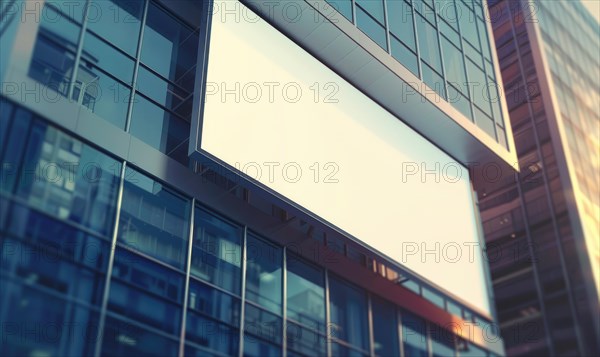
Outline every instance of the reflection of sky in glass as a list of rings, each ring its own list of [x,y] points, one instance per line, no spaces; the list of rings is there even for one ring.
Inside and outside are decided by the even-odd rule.
[[[478,241],[468,172],[452,159],[387,112],[264,22],[253,23],[242,21],[223,24],[220,17],[214,17],[212,27],[206,103],[203,128],[202,148],[233,166],[247,167],[247,173],[287,197],[365,242],[376,249],[485,311],[489,310],[480,254],[472,255],[467,245]],[[434,250],[438,241],[439,260],[432,253],[423,257],[419,254],[402,256],[408,245]],[[335,172],[335,167],[340,168],[332,177],[338,183],[325,183],[327,175]],[[439,173],[420,177],[422,168]],[[275,162],[272,177],[264,163]],[[330,93],[338,103],[327,103],[325,97]],[[319,162],[319,177],[315,179],[314,162]],[[461,256],[454,260],[458,251],[447,244],[459,247]],[[272,93],[264,82],[274,82]],[[285,164],[287,168],[287,181],[282,173]],[[315,101],[315,83],[320,91]],[[335,163],[334,167],[324,168],[327,162]],[[262,175],[258,178],[256,166],[261,168]],[[407,176],[408,170],[416,170],[415,175]],[[296,102],[298,87],[302,92]],[[299,166],[302,175],[295,174]],[[236,98],[236,84],[240,88]],[[258,86],[262,92],[257,98]]]

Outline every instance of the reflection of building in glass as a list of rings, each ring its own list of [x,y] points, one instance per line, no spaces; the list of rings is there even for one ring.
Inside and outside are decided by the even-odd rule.
[[[189,143],[201,133],[192,131],[204,109],[208,55],[220,45],[210,36],[220,18],[219,7],[245,21],[260,17],[266,38],[257,38],[255,47],[283,37],[288,47],[310,58],[322,73],[339,75],[338,87],[353,91],[392,124],[390,133],[418,144],[414,150],[424,149],[449,160],[466,173],[458,202],[469,208],[464,221],[444,223],[469,228],[471,243],[481,243],[471,180],[466,168],[471,161],[487,159],[509,168],[513,143],[502,102],[485,100],[494,96],[499,79],[482,1],[376,0],[298,1],[299,6],[319,6],[306,11],[323,23],[318,29],[296,28],[292,23],[269,17],[251,1],[215,1],[123,0],[22,1],[8,0],[0,4],[0,78],[3,84],[0,100],[0,242],[2,249],[0,303],[0,356],[372,356],[498,356],[504,353],[503,342],[491,326],[496,318],[490,302],[488,274],[482,263],[468,266],[480,279],[478,301],[462,297],[391,257],[398,252],[382,252],[272,189],[258,184],[218,159],[199,160]],[[416,239],[415,234],[402,229],[402,211],[417,203],[405,201],[388,208],[372,207],[373,212],[388,210],[393,228],[384,239]],[[339,142],[340,147],[358,146],[364,137],[390,134],[364,127],[355,143]],[[402,83],[413,90],[410,104],[394,94]],[[344,111],[356,116],[349,103],[336,103]],[[458,13],[468,14],[471,22],[456,22]],[[444,220],[425,212],[422,220]],[[288,112],[277,112],[277,120],[285,120]],[[278,139],[280,132],[268,132],[269,139]],[[361,204],[349,194],[350,207]],[[444,199],[431,194],[434,205]],[[282,65],[271,60],[269,70]]]
[[[487,244],[494,259],[490,262],[499,320],[508,355],[592,355],[600,352],[599,300],[598,296],[600,260],[599,244],[600,152],[600,32],[598,23],[579,1],[489,1],[490,12],[495,15],[494,32],[521,172],[516,182],[510,174],[495,182],[483,182],[479,193],[480,205]]]

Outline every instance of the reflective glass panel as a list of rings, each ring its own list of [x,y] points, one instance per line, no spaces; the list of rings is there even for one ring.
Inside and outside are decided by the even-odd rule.
[[[282,290],[282,249],[250,235],[247,241],[247,261],[246,284],[246,298],[270,310],[279,314],[281,313]]]
[[[368,341],[367,304],[365,292],[357,289],[335,278],[330,278],[330,302],[331,336],[348,342],[360,348],[368,350]]]
[[[383,300],[374,297],[372,301],[373,327],[374,343],[375,354],[378,356],[399,356],[398,325],[397,315],[395,306]]]
[[[325,333],[325,306],[324,279],[322,271],[297,259],[293,255],[288,255],[287,260],[287,317],[302,324]]]
[[[159,183],[132,169],[127,169],[125,180],[119,229],[119,242],[148,255],[181,269],[185,266],[189,227],[190,203]]]
[[[234,225],[205,210],[196,207],[194,233],[194,240],[192,248],[192,253],[191,274],[199,278],[221,287],[236,294],[240,294],[241,268],[241,250],[242,228]]]

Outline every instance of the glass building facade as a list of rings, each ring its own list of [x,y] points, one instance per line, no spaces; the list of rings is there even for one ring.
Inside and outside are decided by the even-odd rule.
[[[379,296],[375,295],[303,257],[294,248],[284,247],[215,212],[198,200],[167,186],[129,163],[121,161],[57,128],[23,107],[2,100],[2,126],[10,139],[2,144],[1,157],[5,167],[1,189],[2,291],[3,355],[103,355],[110,356],[139,355],[174,356],[178,354],[204,356],[281,356],[284,352],[289,356],[453,356],[458,355],[489,356],[493,354]],[[420,284],[415,278],[411,287],[425,299],[426,291],[440,299],[443,310],[469,320],[475,327],[490,324],[468,309]],[[367,262],[367,256],[342,243],[331,241],[329,247],[347,252],[347,259],[360,260],[364,270],[373,265],[392,280],[397,280],[399,273],[375,261]],[[70,159],[59,165],[53,162],[58,157]],[[497,339],[491,326],[487,333]]]
[[[27,2],[15,0],[2,2],[0,22],[0,78],[3,84],[0,100],[0,237],[2,248],[0,303],[1,356],[134,356],[497,356],[504,352],[492,317],[407,269],[306,214],[293,214],[271,194],[237,178],[224,168],[204,165],[187,157],[191,126],[200,89],[201,47],[207,24],[203,22],[204,2],[155,0],[92,0]],[[445,1],[331,1],[336,8],[379,45],[503,146],[508,147],[500,105],[476,90],[494,88],[496,80],[481,2]],[[455,10],[471,14],[470,29],[451,19]],[[475,79],[482,86],[470,88],[465,82]],[[410,14],[406,21],[393,21],[402,13]]]
[[[500,94],[493,63],[494,62],[488,37],[488,17],[482,0],[334,0],[327,0],[328,4],[354,24],[371,39],[437,93],[439,100],[447,101],[461,113],[504,147],[508,148],[504,119],[502,113]]]
[[[519,163],[521,170],[520,175],[482,183],[479,198],[487,244],[490,251],[490,265],[501,331],[508,355],[594,355],[600,351],[600,336],[598,322],[599,213],[598,208],[598,162],[600,120],[597,103],[600,99],[599,75],[600,57],[599,24],[579,1],[490,1],[496,43]]]

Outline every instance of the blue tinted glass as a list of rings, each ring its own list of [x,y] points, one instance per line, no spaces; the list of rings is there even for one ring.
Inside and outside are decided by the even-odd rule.
[[[135,136],[149,145],[170,156],[181,163],[187,164],[188,160],[187,152],[190,129],[190,124],[181,118],[165,110],[161,107],[153,103],[140,95],[136,95],[132,114],[130,132]]]
[[[1,143],[5,145],[2,160],[2,179],[0,182],[0,190],[7,192],[12,192],[19,177],[19,171],[21,162],[21,158],[26,145],[31,119],[31,113],[21,109],[16,110],[11,119],[12,124],[10,133],[8,134],[6,143]]]
[[[324,279],[322,271],[302,262],[293,256],[288,255],[287,264],[287,314],[288,318],[292,319],[316,330],[325,333],[325,306]]]
[[[7,308],[3,309],[2,321],[3,325],[3,340],[0,346],[0,355],[5,356],[88,356],[93,355],[98,323],[98,316],[96,312],[71,301],[58,298],[52,294],[47,294],[38,289],[6,280],[3,276],[0,292],[0,305]],[[36,279],[33,274],[28,280]]]
[[[107,44],[94,35],[89,32],[87,32],[84,38],[84,49],[82,55],[82,59],[86,67],[91,70],[92,66],[101,68],[113,76],[128,84],[132,83],[134,61],[116,49]]]
[[[435,20],[436,15],[435,11],[433,9],[433,0],[413,0],[413,3],[416,11],[423,16],[432,23],[435,23],[436,19]]]
[[[69,84],[72,75],[75,56],[76,43],[69,40],[63,37],[58,33],[40,26],[34,48],[28,75],[32,78],[64,96],[67,96]],[[75,25],[69,24],[64,32],[79,31]]]
[[[326,355],[326,336],[317,333],[309,329],[301,327],[300,325],[288,322],[286,329],[286,341],[288,349],[309,356],[321,356]]]
[[[253,236],[249,236],[247,242],[247,261],[246,284],[246,298],[276,313],[281,313],[282,289],[282,252],[280,248],[267,243]]]
[[[481,46],[483,55],[484,54],[485,59],[491,60],[491,52],[490,50],[486,24],[479,18],[477,20],[478,28],[480,35],[482,45]]]
[[[173,84],[152,73],[142,65],[139,68],[137,79],[137,84],[140,91],[154,101],[184,118],[188,118],[191,117],[193,97],[190,92],[187,92],[180,87]]]
[[[340,13],[350,21],[352,21],[352,1],[350,0],[326,0],[329,5],[338,12]]]
[[[416,52],[414,33],[413,11],[411,6],[403,0],[387,0],[389,25],[390,31],[407,46]]]
[[[115,251],[115,260],[112,275],[109,303],[109,310],[132,319],[140,323],[146,324],[173,334],[179,334],[181,315],[181,304],[183,300],[184,277],[182,275],[120,248]]]
[[[401,316],[402,320],[402,335],[404,352],[406,356],[424,357],[428,357],[427,342],[427,334],[425,322],[424,320],[408,312],[403,312]]]
[[[148,11],[148,16],[145,29],[141,57],[142,62],[165,78],[177,84],[189,92],[193,92],[195,76],[195,68],[197,56],[198,37],[197,33],[192,31],[182,23],[151,2]]]
[[[451,85],[448,85],[448,96],[447,101],[450,103],[464,115],[472,121],[473,118],[471,110],[471,105],[470,101]]]
[[[428,22],[424,18],[417,14],[416,18],[417,24],[417,29],[419,44],[419,48],[421,59],[425,61],[437,71],[441,73],[442,64],[441,63],[440,53],[438,45],[438,35],[436,29]]]
[[[42,11],[42,16],[40,16],[40,29],[54,40],[73,50],[77,47],[80,29],[80,25],[71,22],[66,14],[56,11],[52,6],[45,6]]]
[[[381,24],[384,25],[385,23],[383,3],[383,0],[356,0],[355,2],[363,9],[367,12]]]
[[[425,83],[438,94],[442,98],[446,98],[445,91],[445,84],[443,79],[439,73],[434,70],[424,62],[422,62],[422,78]],[[427,97],[433,97],[430,92]],[[440,98],[435,98],[436,102]]]
[[[394,35],[390,36],[391,49],[391,53],[393,57],[401,63],[408,69],[416,76],[419,77],[418,59],[415,53],[410,50],[401,42],[394,36]]]
[[[370,16],[364,11],[357,6],[356,13],[356,19],[358,28],[362,30],[366,34],[382,48],[387,49],[386,34],[385,28],[379,24]]]
[[[487,90],[487,86],[486,77],[483,71],[471,61],[467,60],[466,62],[468,74],[469,81],[473,92],[471,97],[476,105],[485,112],[488,116],[492,115],[491,109],[491,105],[488,94]]]
[[[454,29],[458,29],[458,23],[459,19],[456,12],[455,7],[454,0],[435,0],[436,4],[436,9],[441,18],[450,24]]]
[[[337,343],[331,343],[331,356],[334,357],[366,357],[369,355],[365,353],[364,353]]]
[[[50,5],[54,8],[59,10],[63,15],[68,17],[79,23],[81,23],[86,5],[87,1],[85,0],[50,0],[45,2],[48,5]],[[43,9],[42,16],[49,16],[45,13],[50,6],[47,6]]]
[[[206,350],[212,350],[227,355],[232,356],[237,355],[239,339],[239,330],[231,325],[224,324],[195,313],[189,313],[186,318],[186,341],[190,342],[203,348],[203,352],[197,354],[201,356],[207,356]]]
[[[455,350],[454,334],[452,332],[442,328],[438,326],[431,326],[430,329],[431,346],[432,352],[432,357],[453,357],[456,355]]]
[[[239,325],[239,318],[240,306],[239,299],[204,284],[191,280],[190,285],[188,308],[189,310],[199,314],[205,315],[222,322],[235,326]]]
[[[468,93],[467,82],[464,64],[464,58],[460,50],[443,36],[441,38],[442,49],[444,58],[447,81],[463,92],[461,93]]]
[[[266,311],[251,304],[247,303],[245,307],[244,326],[244,333],[246,336],[251,335],[256,338],[264,339],[272,343],[281,344],[282,340],[282,323],[281,318],[276,315]]]
[[[240,294],[241,269],[241,243],[242,231],[241,227],[235,226],[203,210],[196,208],[194,232],[194,240],[192,248],[192,253],[191,274],[197,277],[212,283],[236,294]]]
[[[375,354],[378,356],[399,356],[398,324],[395,306],[385,301],[373,297],[372,302],[373,326],[374,344]]]
[[[489,135],[496,140],[495,131],[495,125],[493,120],[483,112],[475,105],[473,108],[474,111],[475,123]]]
[[[110,252],[109,245],[106,241],[86,235],[60,222],[19,205],[8,206],[10,213],[7,233],[17,239],[3,238],[3,247],[7,253],[11,252],[21,259],[2,260],[2,269],[10,272],[11,277],[20,280],[27,280],[29,285],[35,285],[43,288],[47,291],[52,291],[55,295],[73,298],[92,304],[99,305],[102,296],[108,257]]]
[[[254,337],[250,335],[245,334],[244,339],[244,351],[243,355],[246,357],[279,357],[283,354],[280,346],[272,344],[260,339]]]
[[[119,242],[181,269],[185,266],[189,228],[190,203],[159,183],[136,171],[127,169],[123,195],[119,229]]]
[[[464,4],[462,0],[456,1],[458,15],[460,18],[460,24],[462,36],[472,45],[477,49],[480,49],[479,39],[475,15],[473,11],[468,7]]]
[[[131,55],[135,55],[139,36],[141,14],[143,9],[144,1],[110,0],[94,0],[90,3],[87,16],[88,22],[88,28]]]
[[[0,98],[0,158],[4,157],[3,156],[4,149],[7,138],[9,127],[12,121],[12,117],[13,105],[6,101]]]
[[[107,316],[105,325],[101,355],[118,357],[127,356],[154,356],[158,357],[171,356],[175,356],[178,354],[179,342],[173,338],[169,338],[139,327],[131,323],[128,323],[112,316]]]
[[[348,342],[362,349],[368,349],[368,336],[367,307],[366,296],[364,292],[350,286],[334,278],[330,278],[330,302],[331,336]]]
[[[111,158],[52,127],[42,124],[35,124],[31,132],[31,138],[23,162],[22,174],[17,194],[34,206],[46,212],[85,226],[101,234],[110,236],[114,222],[118,176],[120,172],[120,164]]]
[[[74,86],[73,95],[73,100],[80,104],[87,110],[99,116],[103,119],[124,130],[130,96],[130,89],[119,82],[98,68],[83,60],[82,64],[79,68],[77,75],[77,80]]]

